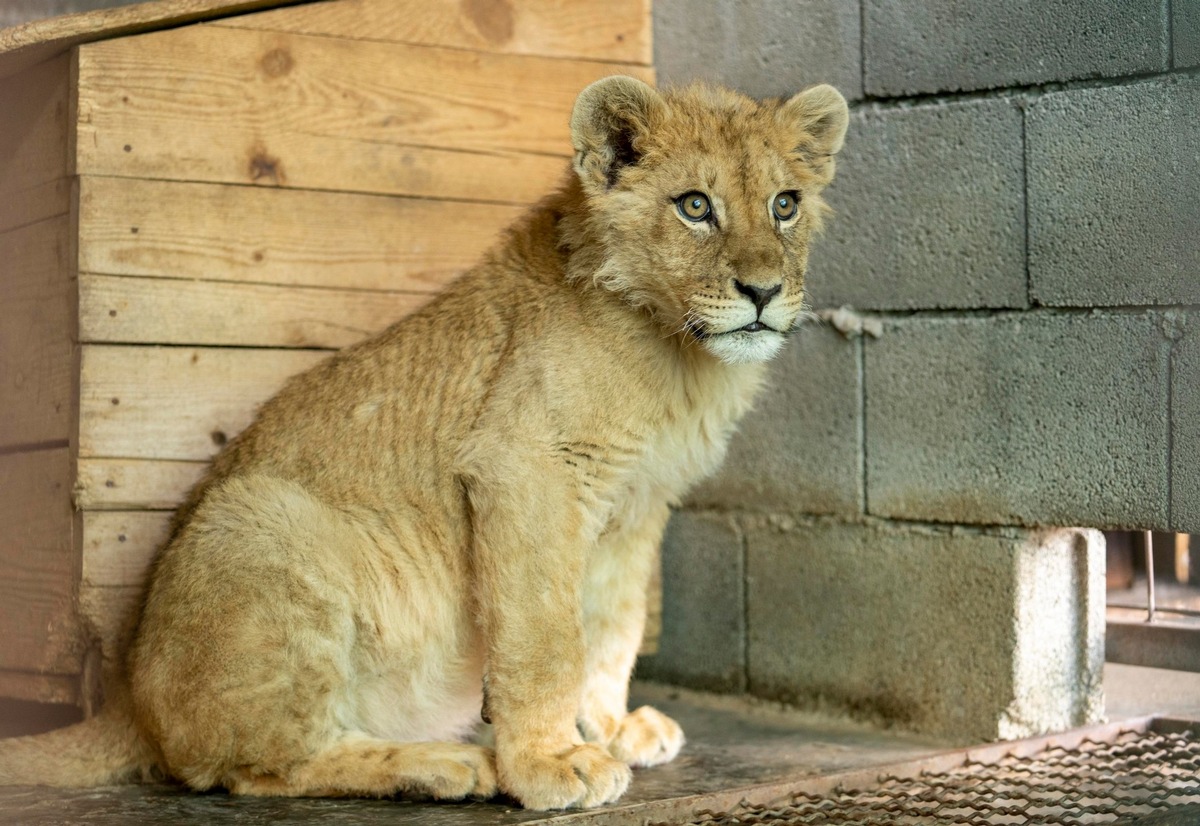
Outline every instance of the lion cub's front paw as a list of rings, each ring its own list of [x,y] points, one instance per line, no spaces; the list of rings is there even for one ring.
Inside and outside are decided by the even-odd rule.
[[[632,777],[627,765],[615,759],[601,747],[583,743],[557,755],[532,754],[510,755],[499,766],[501,788],[519,800],[525,808],[539,810],[571,808],[588,808],[615,801],[625,792]]]
[[[644,706],[625,716],[616,734],[608,744],[608,751],[617,759],[631,766],[646,767],[666,763],[675,758],[686,740],[681,727],[671,718],[649,706]]]

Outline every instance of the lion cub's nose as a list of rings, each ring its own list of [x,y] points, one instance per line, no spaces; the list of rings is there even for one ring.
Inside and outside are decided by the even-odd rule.
[[[766,288],[745,284],[735,279],[734,286],[739,292],[747,297],[752,301],[760,315],[769,301],[781,292],[781,284],[777,284]]]

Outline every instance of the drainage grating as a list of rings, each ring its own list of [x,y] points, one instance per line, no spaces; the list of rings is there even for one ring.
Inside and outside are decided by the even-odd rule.
[[[798,783],[796,791],[764,805],[743,804],[727,812],[696,811],[686,823],[708,826],[781,826],[785,824],[820,824],[824,826],[893,826],[954,824],[964,826],[1030,826],[1046,824],[1133,824],[1146,814],[1179,812],[1183,819],[1150,819],[1157,823],[1200,823],[1200,742],[1195,731],[1163,731],[1151,730],[1125,730],[1106,740],[1086,739],[1069,747],[1055,744],[1027,755],[1006,755],[983,761],[972,759],[939,771],[919,771],[903,776],[893,773],[879,776],[877,784],[813,791]]]

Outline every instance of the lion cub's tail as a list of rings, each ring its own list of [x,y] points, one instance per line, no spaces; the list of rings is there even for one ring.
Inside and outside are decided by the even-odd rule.
[[[150,776],[155,763],[153,752],[129,717],[119,707],[105,710],[96,716],[83,722],[43,734],[0,740],[0,785],[36,785],[66,787],[88,787],[133,782]]]

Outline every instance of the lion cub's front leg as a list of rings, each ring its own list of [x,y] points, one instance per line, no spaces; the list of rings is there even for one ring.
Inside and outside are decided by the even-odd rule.
[[[664,501],[635,525],[618,525],[603,535],[589,557],[584,589],[584,623],[587,645],[585,688],[579,714],[579,726],[587,740],[603,744],[613,756],[631,766],[653,766],[673,760],[684,743],[683,731],[675,721],[648,705],[627,713],[629,680],[644,633],[647,592],[653,566],[670,511]]]
[[[586,808],[614,801],[625,792],[631,777],[628,765],[613,758],[603,746],[584,742],[577,729],[576,718],[584,686],[585,649],[581,587],[594,529],[573,480],[562,467],[536,458],[536,449],[518,455],[497,456],[491,450],[486,460],[468,464],[466,480],[472,512],[474,578],[487,651],[487,710],[495,729],[499,787],[530,809]]]

